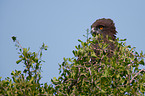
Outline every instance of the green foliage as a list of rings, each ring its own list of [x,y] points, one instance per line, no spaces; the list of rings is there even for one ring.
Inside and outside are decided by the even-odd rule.
[[[140,54],[134,50],[135,48],[125,44],[125,40],[117,38],[117,40],[113,41],[108,38],[116,47],[112,54],[114,54],[110,57],[108,57],[108,44],[104,43],[103,39],[98,41],[98,38],[102,38],[102,36],[98,35],[88,39],[88,34],[86,35],[87,41],[85,42],[78,40],[81,45],[75,46],[76,50],[73,50],[74,58],[64,58],[64,61],[59,66],[59,72],[60,76],[58,78],[54,77],[51,81],[53,83],[49,85],[46,83],[40,85],[41,75],[41,67],[43,60],[41,59],[42,55],[42,50],[47,50],[47,46],[43,43],[43,44],[38,53],[34,52],[30,52],[30,48],[23,48],[18,41],[14,35],[12,38],[15,43],[16,41],[16,46],[19,51],[19,60],[16,61],[17,64],[24,64],[24,70],[20,71],[16,70],[11,72],[12,78],[11,80],[8,76],[5,80],[0,80],[0,95],[26,95],[30,96],[39,95],[48,95],[46,96],[55,95],[59,95],[61,96],[66,95],[70,96],[71,95],[97,95],[99,96],[110,95],[114,96],[119,95],[119,96],[124,95],[145,95],[145,78],[144,69],[139,69],[139,65],[144,65],[144,58],[145,56],[142,51]],[[99,45],[99,49],[94,49],[91,44],[97,44]],[[94,50],[99,50],[99,55],[95,54]]]
[[[24,64],[24,68],[23,72],[19,71],[16,70],[11,72],[12,78],[11,80],[8,76],[5,80],[0,80],[0,95],[10,95],[14,96],[17,95],[21,96],[25,95],[29,96],[40,95],[48,95],[53,94],[53,89],[52,85],[50,85],[48,86],[46,82],[43,86],[43,84],[40,84],[41,74],[41,63],[45,61],[41,60],[42,54],[42,50],[47,50],[47,46],[43,43],[43,44],[38,53],[28,51],[31,49],[29,48],[23,48],[18,41],[18,40],[15,39],[17,38],[13,36],[12,38],[14,42],[16,42],[16,46],[19,51],[18,54],[20,59],[15,62],[18,64],[22,63]]]
[[[108,52],[106,51],[109,44],[105,44],[102,39],[102,41],[99,41],[98,38],[102,37],[98,35],[98,36],[91,38],[88,39],[86,43],[80,40],[78,40],[81,44],[82,45],[75,46],[77,50],[73,50],[73,55],[78,58],[64,58],[64,62],[63,63],[59,65],[60,75],[57,80],[56,78],[52,80],[52,82],[55,86],[56,94],[67,95],[96,95],[100,96],[101,95],[120,95],[144,95],[145,93],[145,73],[144,75],[145,70],[143,68],[142,70],[138,68],[140,64],[141,65],[144,65],[144,57],[145,57],[142,52],[139,54],[129,45],[125,45],[125,39],[120,41],[118,37],[116,41],[109,40],[111,41],[109,42],[113,42],[116,46],[112,57],[108,57]],[[101,52],[100,53],[97,57],[95,53],[94,54],[94,50],[91,45],[92,44],[96,44],[97,42],[101,49],[97,49]],[[95,58],[95,65],[93,62],[92,58]]]

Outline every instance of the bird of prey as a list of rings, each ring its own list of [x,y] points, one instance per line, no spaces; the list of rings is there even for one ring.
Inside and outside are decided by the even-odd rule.
[[[107,56],[110,57],[113,55],[111,54],[110,53],[110,46],[112,51],[114,48],[114,47],[113,43],[109,41],[107,37],[106,37],[107,35],[111,37],[111,39],[115,41],[116,37],[117,36],[115,36],[117,32],[114,25],[113,21],[111,19],[107,19],[104,18],[100,19],[99,19],[94,22],[91,26],[92,29],[91,32],[93,36],[99,34],[103,35],[102,37],[104,38],[99,38],[96,40],[101,41],[101,39],[104,39],[104,43],[109,43],[109,45],[106,52],[109,53]],[[100,53],[99,50],[96,49],[101,49],[98,43],[100,43],[98,42],[90,45],[92,46],[92,47],[97,57],[98,56],[99,56]],[[79,79],[72,79],[71,82],[72,82],[70,86],[68,88],[68,94],[70,91],[73,87],[73,86],[77,86],[78,80],[81,80]],[[89,64],[87,65],[94,63],[92,64],[95,64],[97,62],[95,57],[91,57],[90,61],[92,62],[92,63],[88,62],[85,62],[87,64]],[[84,60],[81,58],[84,58],[85,61],[85,57],[78,57],[78,59],[76,61],[80,63],[77,64],[84,63],[84,62],[80,62],[78,61],[80,60]],[[80,78],[81,77],[79,73],[78,72],[77,78]],[[67,79],[66,78],[64,81],[65,83],[69,81]],[[100,68],[95,70],[99,70],[103,67],[97,67],[95,68]],[[87,78],[87,77],[83,79],[85,80],[89,79]],[[91,53],[88,53],[89,56]],[[98,64],[95,66],[99,66]],[[87,69],[86,72],[88,71]]]
[[[106,35],[113,37],[112,38],[114,41],[116,37],[117,36],[115,36],[117,32],[115,27],[115,23],[114,25],[113,20],[109,19],[101,18],[103,19],[99,19],[94,22],[91,26],[91,33],[96,35],[97,34],[102,34],[104,38]]]
[[[116,49],[115,48],[115,45],[111,42],[108,40],[107,35],[110,37],[111,37],[111,38],[114,42],[116,38],[116,33],[117,33],[114,22],[112,21],[114,20],[109,19],[101,18],[103,19],[99,19],[94,22],[91,26],[91,31],[92,35],[94,35],[101,34],[102,36],[102,38],[100,39],[99,37],[98,41],[99,40],[104,39],[104,43],[105,43],[109,44],[107,49],[106,50],[108,53],[108,57],[111,57],[112,55],[112,50]],[[98,43],[94,44],[92,44],[93,49],[100,49],[100,46],[99,48]],[[94,50],[97,56],[99,55],[99,51],[98,50]]]

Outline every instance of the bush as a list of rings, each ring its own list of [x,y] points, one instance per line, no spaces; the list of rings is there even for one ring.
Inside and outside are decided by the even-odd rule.
[[[0,95],[145,95],[145,78],[144,69],[139,69],[139,65],[144,65],[144,58],[145,56],[142,51],[140,54],[136,52],[134,46],[132,49],[130,45],[127,46],[125,43],[125,40],[119,40],[119,38],[115,41],[113,41],[108,38],[116,47],[113,51],[111,57],[108,57],[108,48],[109,44],[103,43],[103,39],[100,41],[96,38],[103,38],[99,34],[95,37],[90,38],[85,42],[78,40],[82,45],[75,46],[77,50],[73,50],[74,58],[64,58],[64,61],[60,65],[59,71],[60,77],[51,79],[52,84],[48,85],[48,83],[40,84],[41,74],[41,63],[44,62],[41,58],[42,56],[42,50],[47,50],[47,45],[43,44],[38,53],[33,52],[29,52],[29,48],[23,48],[20,44],[16,39],[16,37],[11,37],[16,43],[17,49],[19,49],[19,60],[15,62],[18,64],[21,62],[25,65],[25,69],[21,72],[16,70],[11,72],[12,78],[11,80],[8,76],[5,80],[0,80]],[[97,43],[100,49],[95,49],[91,46]],[[99,55],[96,55],[95,50],[99,50]]]

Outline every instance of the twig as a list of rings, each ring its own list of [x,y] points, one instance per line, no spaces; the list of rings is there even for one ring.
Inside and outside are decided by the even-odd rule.
[[[19,42],[20,41],[16,40],[16,44],[17,42],[18,44],[23,51],[23,48]]]
[[[137,73],[135,75],[130,81],[130,84],[134,79],[136,76],[137,78],[137,75],[143,71],[145,72],[145,70],[143,69],[141,70]]]

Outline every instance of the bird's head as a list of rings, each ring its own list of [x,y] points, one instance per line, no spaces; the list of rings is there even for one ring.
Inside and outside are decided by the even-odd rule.
[[[111,19],[107,19],[103,18],[101,19],[99,19],[94,22],[91,26],[91,31],[92,35],[100,34],[104,34],[102,35],[105,36],[107,35],[112,37],[112,39],[115,39],[117,37],[115,36],[117,32],[114,24],[112,20]]]

